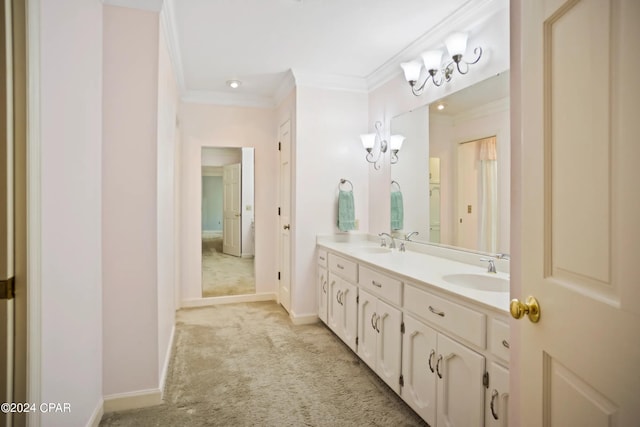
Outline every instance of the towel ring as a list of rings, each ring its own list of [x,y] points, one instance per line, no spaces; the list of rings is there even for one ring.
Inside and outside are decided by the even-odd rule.
[[[399,192],[400,190],[401,192],[401,188],[398,182],[394,180],[391,181],[391,185],[392,187],[394,183],[397,187]]]
[[[341,189],[340,185],[347,183],[350,185],[350,190],[348,191],[353,191],[353,186],[352,182],[346,179],[340,179],[339,189]]]

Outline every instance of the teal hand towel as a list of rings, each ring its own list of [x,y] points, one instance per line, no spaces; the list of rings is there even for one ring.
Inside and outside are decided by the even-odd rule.
[[[338,227],[340,231],[347,231],[355,229],[355,212],[353,192],[340,190],[339,192],[338,205]]]
[[[401,191],[392,191],[391,194],[391,230],[399,230],[403,229],[403,197]]]

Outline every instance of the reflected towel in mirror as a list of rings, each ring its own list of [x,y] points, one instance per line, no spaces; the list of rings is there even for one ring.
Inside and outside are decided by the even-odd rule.
[[[340,231],[347,231],[355,229],[355,210],[353,192],[349,191],[339,190],[338,205],[338,222],[337,224]]]
[[[403,208],[403,197],[401,191],[391,191],[391,230],[399,230],[403,229],[403,219],[404,215]]]

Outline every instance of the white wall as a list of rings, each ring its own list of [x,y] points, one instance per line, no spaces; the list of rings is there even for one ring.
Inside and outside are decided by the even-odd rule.
[[[256,293],[275,293],[277,289],[276,241],[277,211],[277,130],[274,110],[242,107],[230,107],[201,104],[181,103],[180,108],[180,129],[182,146],[181,161],[181,226],[182,232],[180,244],[181,252],[181,298],[183,302],[201,299],[201,220],[200,216],[201,192],[201,151],[203,147],[255,147],[255,253]]]
[[[177,131],[176,127],[178,100],[178,90],[163,31],[159,31],[157,125],[157,246],[158,330],[158,373],[162,389],[169,361],[172,337],[174,329],[176,304],[174,292],[176,285],[176,269],[174,261],[178,252],[176,234],[178,223],[174,208],[178,201],[176,194],[179,177],[176,173]]]
[[[159,13],[109,6],[104,6],[104,52],[103,131],[103,241],[104,381],[103,390],[106,397],[134,391],[159,389],[159,299],[158,284],[158,123],[158,57]]]
[[[67,402],[71,404],[72,413],[43,413],[39,415],[43,426],[84,426],[102,407],[102,283],[101,190],[103,5],[98,1],[72,0],[41,0],[40,4],[40,91],[39,95],[41,162],[41,280],[41,402]]]
[[[412,94],[409,86],[402,74],[399,64],[397,76],[369,93],[369,116],[370,126],[376,121],[381,120],[388,130],[391,118],[408,111],[430,103],[452,93],[474,84],[509,68],[509,23],[508,0],[498,0],[503,6],[490,17],[480,16],[470,24],[470,28],[455,28],[461,31],[470,30],[469,48],[481,45],[485,51],[482,60],[471,68],[467,75],[454,74],[451,82],[438,87],[428,84],[424,93],[417,97]],[[370,170],[370,188],[369,192],[370,204],[370,232],[390,231],[390,210],[389,193],[380,189],[387,188],[390,181],[390,173],[387,155],[387,165],[378,171]],[[438,46],[425,46],[425,50],[434,47],[442,47]]]
[[[291,316],[295,318],[317,314],[315,247],[316,235],[337,232],[337,200],[339,180],[343,177],[353,182],[356,218],[360,221],[360,231],[369,229],[369,192],[368,171],[369,165],[366,161],[359,134],[366,133],[369,123],[367,111],[368,97],[366,93],[347,92],[306,87],[296,87],[296,118],[294,190],[292,201],[294,207],[293,238],[292,252],[295,256],[293,260]]]

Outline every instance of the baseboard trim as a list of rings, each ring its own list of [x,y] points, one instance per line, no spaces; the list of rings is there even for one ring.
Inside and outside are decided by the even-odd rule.
[[[141,408],[158,405],[162,404],[162,391],[159,389],[150,389],[140,391],[116,394],[104,397],[104,412],[107,413],[118,411]]]
[[[276,293],[258,293],[256,294],[231,296],[212,297],[202,298],[186,299],[181,302],[181,307],[185,308],[194,307],[199,307],[233,303],[248,302],[255,302],[276,300],[277,296]]]
[[[291,312],[289,317],[290,317],[291,322],[295,325],[304,325],[317,323],[319,320],[319,318],[317,314],[300,315],[296,315],[295,313]]]
[[[87,424],[87,427],[99,427],[99,425],[104,414],[104,404],[102,400],[100,400],[99,404],[98,404],[93,413]]]
[[[222,235],[222,231],[216,230],[203,230],[202,233],[201,237],[204,238],[210,238],[221,237]]]
[[[161,399],[164,399],[165,384],[168,373],[169,366],[172,354],[175,332],[175,324],[174,324],[171,331],[170,338],[168,343],[168,347],[166,351],[164,365],[161,373],[160,382]]]

